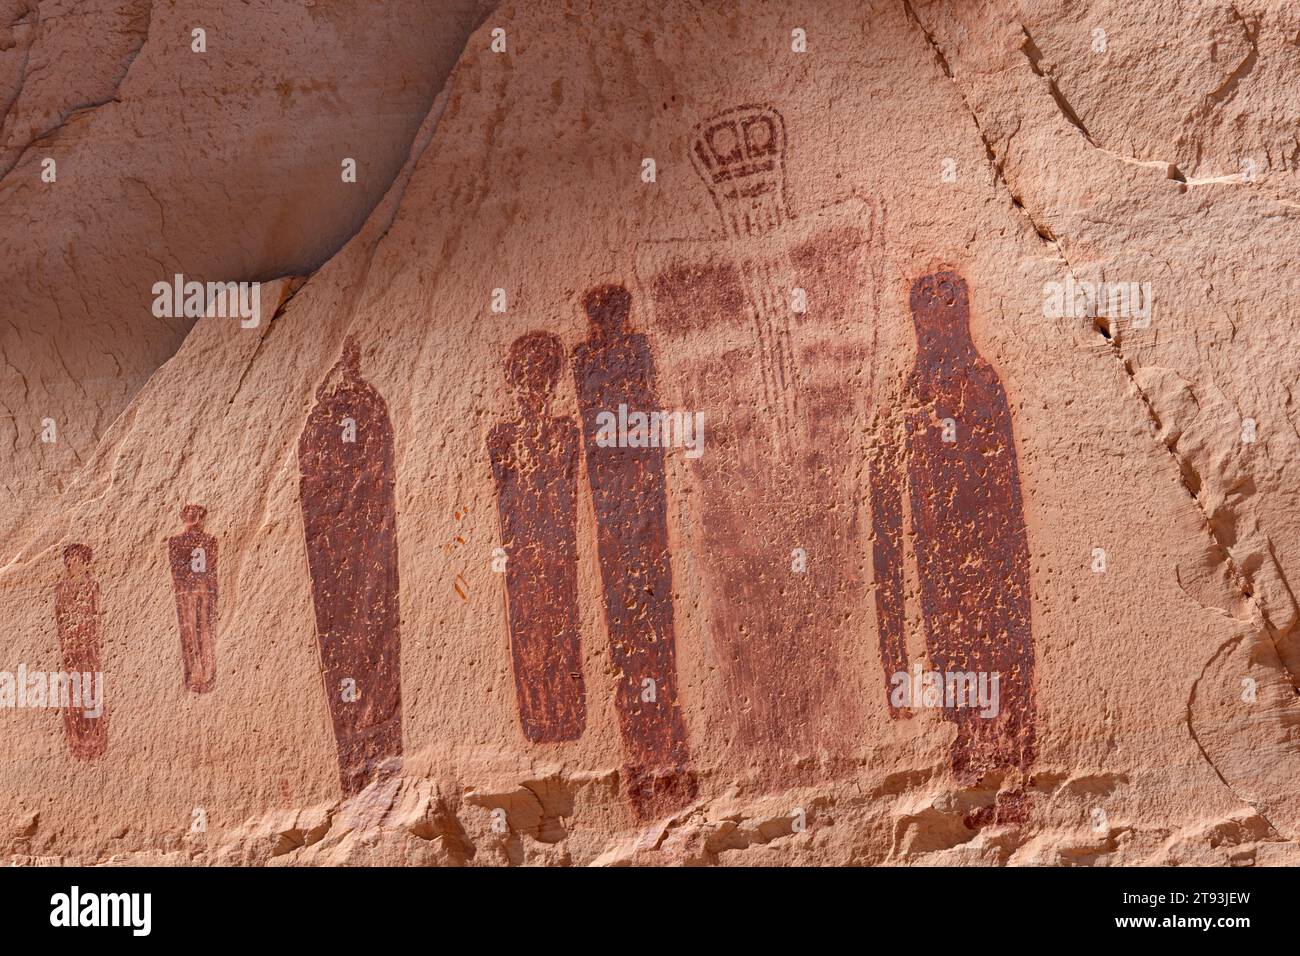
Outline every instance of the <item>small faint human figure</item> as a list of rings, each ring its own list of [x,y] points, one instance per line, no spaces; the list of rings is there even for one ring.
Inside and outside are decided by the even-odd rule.
[[[65,575],[55,589],[55,614],[59,635],[64,674],[80,674],[83,687],[91,680],[103,682],[97,675],[101,672],[100,588],[89,572],[94,552],[86,544],[74,543],[64,548]],[[73,756],[82,760],[93,760],[105,752],[107,741],[107,711],[102,709],[97,715],[89,716],[87,702],[74,695],[63,708],[65,736]]]
[[[168,539],[169,560],[173,581],[182,652],[184,683],[187,689],[195,693],[206,693],[214,688],[216,680],[215,649],[215,629],[218,612],[218,544],[215,537],[204,532],[203,526],[207,511],[202,505],[188,504],[181,509],[181,518],[185,526],[183,532]]]

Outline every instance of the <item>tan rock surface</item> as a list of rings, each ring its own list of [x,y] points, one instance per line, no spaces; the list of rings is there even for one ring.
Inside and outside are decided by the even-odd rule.
[[[1295,12],[1279,2],[1223,7],[879,3],[870,5],[508,4],[486,18],[432,107],[394,184],[354,237],[307,280],[263,284],[261,328],[208,315],[140,389],[0,570],[9,669],[58,670],[62,595],[68,544],[89,545],[106,679],[107,747],[98,758],[76,760],[55,710],[0,709],[0,762],[11,782],[0,825],[11,860],[237,863],[584,864],[1191,864],[1295,862],[1295,601],[1288,583],[1300,546],[1291,501],[1300,435],[1289,418],[1296,190],[1286,131],[1294,109]],[[601,458],[581,410],[594,380],[573,373],[574,349],[589,339],[587,291],[613,282],[631,290],[630,324],[654,358],[660,408],[705,412],[703,454],[673,447],[661,458],[676,678],[654,670],[661,699],[644,708],[626,696],[666,607],[653,466],[626,472],[615,450]],[[900,574],[903,660],[936,662],[924,625],[1016,635],[1005,688],[1026,726],[957,724],[932,707],[892,714],[880,639],[892,569]],[[187,690],[167,548],[186,503],[201,503],[219,550],[214,689]],[[335,733],[346,700],[317,634],[366,647],[400,645],[400,714],[368,712],[361,729],[401,727],[401,763],[369,736],[369,786],[345,794],[339,753],[365,750],[355,726]],[[586,701],[579,733],[521,723],[515,676],[522,647],[576,650]],[[1069,282],[1150,283],[1151,315],[1047,316],[1048,289]],[[628,782],[673,699],[687,746],[650,813]],[[913,317],[955,329],[961,284],[914,284],[938,272],[964,279],[972,340],[928,364]],[[941,459],[945,393],[909,373],[961,363],[953,459]],[[879,469],[902,476],[900,555],[887,561]],[[356,474],[359,506],[333,510],[316,490]],[[308,423],[338,417],[339,445],[299,439]],[[967,582],[944,617],[927,602],[957,578]],[[387,697],[356,658],[362,706]],[[1011,645],[978,641],[952,659],[981,661]],[[556,383],[546,410],[530,409],[528,383]],[[710,118],[743,107],[730,126],[709,140]],[[958,491],[917,495],[956,473]],[[395,597],[401,625],[376,624]]]
[[[0,554],[6,561],[89,457],[108,428],[153,371],[175,352],[193,319],[154,316],[152,285],[177,273],[201,282],[269,279],[313,271],[355,233],[396,175],[413,137],[465,42],[489,5],[472,0],[240,2],[129,0],[84,4],[63,0],[7,0],[0,4],[0,249],[0,384],[4,395],[0,443],[14,450],[0,507]],[[45,419],[55,421],[59,442],[41,442]],[[356,182],[343,182],[343,159],[356,161]],[[204,52],[196,52],[195,29],[203,30]]]

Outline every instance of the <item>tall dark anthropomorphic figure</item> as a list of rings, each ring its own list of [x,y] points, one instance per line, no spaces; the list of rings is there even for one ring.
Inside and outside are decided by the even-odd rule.
[[[487,439],[496,492],[501,538],[506,555],[506,608],[520,720],[525,737],[536,744],[576,740],[585,729],[586,707],[577,589],[576,487],[579,439],[575,421],[565,416],[552,417],[551,401],[565,360],[561,342],[551,333],[536,331],[518,337],[509,349],[506,372],[519,409],[515,419],[494,426]]]
[[[917,337],[916,364],[906,383],[903,428],[884,428],[871,469],[877,614],[886,681],[905,669],[902,488],[908,487],[917,575],[930,667],[945,674],[964,672],[997,676],[997,708],[944,706],[944,716],[958,725],[952,756],[953,773],[962,786],[975,786],[993,773],[1004,787],[992,813],[1000,823],[1020,820],[1026,807],[1022,780],[1035,755],[1033,651],[1028,546],[1010,409],[998,374],[978,353],[971,339],[968,288],[955,272],[939,272],[915,280],[910,292],[910,307]]]
[[[383,396],[360,376],[360,349],[350,336],[340,359],[317,390],[315,403],[299,441],[300,493],[323,676],[337,744],[341,785],[345,796],[362,791],[378,769],[397,770],[402,752],[402,723],[399,622],[399,593],[395,493],[394,435]]]
[[[653,357],[646,337],[630,328],[631,295],[622,285],[609,285],[589,290],[583,304],[590,322],[591,336],[574,350],[572,366],[581,415],[587,471],[594,506],[598,552],[611,654],[618,673],[616,704],[627,760],[627,791],[633,807],[644,818],[679,808],[695,796],[695,781],[686,769],[689,757],[677,686],[671,562],[669,548],[663,447],[602,447],[596,440],[600,413],[618,414],[621,404],[630,413],[660,411]]]

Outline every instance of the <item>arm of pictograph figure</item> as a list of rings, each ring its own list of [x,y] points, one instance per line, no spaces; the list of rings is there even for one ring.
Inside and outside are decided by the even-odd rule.
[[[893,705],[891,679],[897,674],[907,672],[906,647],[904,628],[904,599],[902,498],[905,481],[901,443],[894,428],[887,426],[878,435],[878,444],[871,458],[869,467],[873,549],[872,564],[879,643],[891,718],[911,716]]]

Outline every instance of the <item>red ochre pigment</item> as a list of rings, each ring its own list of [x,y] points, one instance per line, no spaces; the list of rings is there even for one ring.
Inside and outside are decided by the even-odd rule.
[[[382,763],[402,754],[398,568],[393,431],[383,397],[360,376],[360,352],[353,338],[347,339],[342,358],[317,390],[317,399],[299,440],[300,495],[324,683],[336,738],[341,786],[346,796],[364,789]]]
[[[910,305],[918,342],[916,364],[905,384],[903,429],[884,427],[872,463],[872,505],[878,625],[886,681],[905,669],[902,488],[909,487],[915,552],[928,653],[933,670],[1000,674],[999,714],[994,718],[982,717],[975,708],[944,707],[944,716],[959,727],[951,757],[954,774],[963,785],[976,786],[989,773],[1027,770],[1035,755],[1034,702],[1028,547],[1010,410],[998,374],[977,352],[971,338],[968,292],[963,278],[949,271],[918,278],[911,288]],[[1009,792],[999,798],[997,818],[1004,823],[1024,813],[1023,793]]]
[[[579,446],[578,429],[570,417],[550,417],[550,402],[564,362],[563,346],[555,336],[539,330],[520,337],[511,346],[507,360],[507,376],[520,408],[516,419],[496,425],[489,434],[488,447],[495,484],[502,545],[506,553],[506,607],[520,721],[526,739],[539,743],[578,739],[586,725],[586,706],[577,596],[576,485]]]
[[[678,699],[672,585],[663,448],[603,447],[596,443],[597,416],[622,406],[644,412],[660,409],[653,358],[646,337],[630,330],[631,296],[623,286],[593,288],[583,297],[592,335],[573,351],[572,366],[581,413],[588,477],[594,506],[597,544],[611,657],[618,674],[616,706],[626,753],[626,792],[639,817],[652,817],[678,808],[694,799],[697,785],[685,768],[689,759],[685,727]]]
[[[77,542],[66,547],[63,552],[66,571],[55,592],[55,614],[59,636],[63,670],[65,674],[95,675],[101,671],[101,618],[100,587],[91,575],[92,549]],[[70,751],[78,760],[92,760],[103,754],[107,744],[107,709],[95,717],[85,716],[85,703],[73,700],[63,710],[64,732]]]
[[[201,505],[190,504],[182,509],[181,516],[186,530],[168,539],[168,554],[173,583],[181,645],[184,686],[195,694],[212,691],[216,681],[215,648],[215,629],[218,611],[218,544],[215,537],[204,532],[203,525],[207,511]]]
[[[702,456],[687,465],[689,532],[703,590],[700,615],[724,685],[725,727],[742,758],[770,786],[790,785],[808,777],[822,757],[845,765],[860,740],[861,704],[842,689],[846,661],[861,630],[852,612],[864,591],[866,551],[857,503],[865,498],[865,482],[844,458],[860,439],[861,408],[869,404],[869,386],[856,378],[869,364],[869,334],[844,340],[868,276],[863,272],[873,233],[869,207],[823,210],[803,221],[790,213],[785,194],[786,127],[779,111],[763,104],[732,108],[698,124],[692,140],[691,158],[717,209],[725,238],[646,244],[637,266],[650,300],[652,329],[661,361],[666,355],[674,402],[705,417],[709,437]],[[807,310],[796,310],[791,297],[797,287],[807,296]]]

